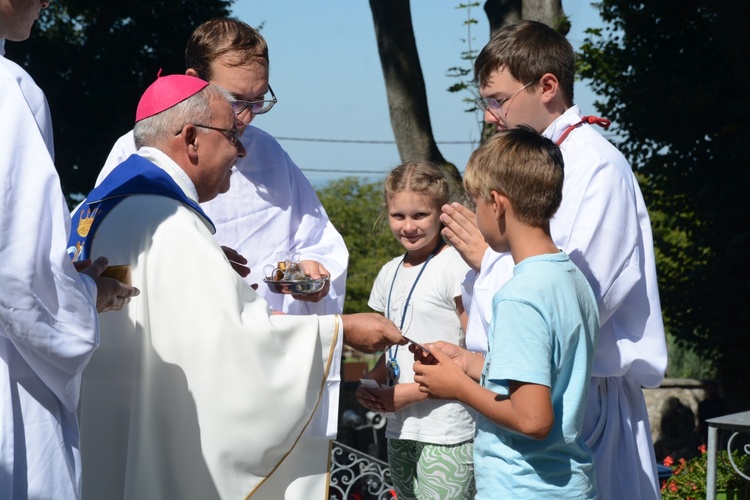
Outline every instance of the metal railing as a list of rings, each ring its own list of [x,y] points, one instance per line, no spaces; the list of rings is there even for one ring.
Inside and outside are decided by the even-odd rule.
[[[329,489],[329,500],[392,500],[396,496],[391,484],[390,471],[387,463],[334,440],[332,451],[332,458]]]
[[[732,434],[727,443],[727,455],[732,467],[737,474],[746,481],[750,481],[750,477],[742,470],[738,467],[733,458],[732,447],[734,439],[741,433],[750,434],[750,411],[736,413],[706,420],[708,427],[707,488],[706,500],[716,500],[717,463],[718,435],[720,430],[731,431]],[[750,445],[744,445],[742,450],[746,455],[750,455]]]

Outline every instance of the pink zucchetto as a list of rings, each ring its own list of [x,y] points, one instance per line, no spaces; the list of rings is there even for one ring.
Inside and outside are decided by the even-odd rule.
[[[157,80],[148,87],[141,98],[138,105],[136,113],[136,122],[155,115],[164,111],[192,96],[196,94],[208,85],[209,83],[199,78],[186,75],[169,75],[165,76],[157,76]]]

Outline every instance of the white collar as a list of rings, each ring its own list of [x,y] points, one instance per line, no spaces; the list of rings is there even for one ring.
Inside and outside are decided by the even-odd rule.
[[[560,137],[570,125],[580,122],[582,117],[580,109],[577,105],[573,105],[572,107],[568,108],[565,112],[549,125],[541,135],[550,139],[553,141],[557,141]]]
[[[193,182],[181,167],[162,151],[154,147],[144,146],[139,149],[137,154],[150,161],[165,171],[178,185],[185,193],[188,197],[197,203],[199,202],[198,193]]]

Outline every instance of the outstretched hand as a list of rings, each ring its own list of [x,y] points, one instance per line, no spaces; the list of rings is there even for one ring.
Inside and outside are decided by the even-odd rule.
[[[485,252],[488,246],[477,226],[475,213],[458,202],[443,206],[440,220],[446,226],[442,229],[442,234],[458,252],[467,264],[474,270],[478,272]]]
[[[392,321],[376,313],[359,313],[341,316],[344,329],[344,340],[345,344],[361,352],[370,353],[386,350],[390,346],[398,344],[403,345],[407,343],[400,331]]]
[[[97,302],[96,307],[98,312],[106,312],[114,310],[120,310],[129,303],[132,297],[139,295],[140,291],[136,288],[120,282],[115,279],[101,276],[101,273],[108,267],[108,260],[104,257],[99,257],[92,262],[88,261],[84,261],[75,264],[76,269],[81,273],[89,276],[95,281],[97,288]]]

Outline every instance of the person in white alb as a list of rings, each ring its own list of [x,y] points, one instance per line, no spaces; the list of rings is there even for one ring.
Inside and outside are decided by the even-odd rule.
[[[0,144],[0,190],[2,197],[0,216],[0,499],[80,499],[81,472],[79,432],[75,411],[79,400],[81,374],[99,342],[97,312],[121,308],[137,290],[99,275],[106,268],[107,260],[100,257],[79,274],[65,252],[70,225],[67,207],[53,161],[52,127],[46,97],[27,72],[5,57],[5,41],[21,41],[27,39],[41,8],[46,8],[48,2],[0,0]]]
[[[565,172],[562,204],[550,224],[553,240],[585,274],[597,297],[601,326],[582,434],[594,454],[599,498],[606,500],[626,498],[655,499],[661,497],[643,387],[656,388],[663,379],[667,363],[667,351],[658,290],[650,220],[638,183],[625,157],[591,125],[609,125],[607,120],[584,116],[573,102],[574,52],[566,38],[542,23],[526,21],[501,29],[484,48],[475,62],[475,76],[480,88],[479,106],[485,111],[485,121],[503,130],[526,124],[558,144],[564,156]],[[444,207],[443,219],[447,227],[444,233],[474,270],[468,274],[464,284],[468,313],[467,348],[477,351],[487,351],[486,331],[491,317],[492,294],[513,276],[511,255],[491,251],[478,233],[473,213],[458,204]]]

